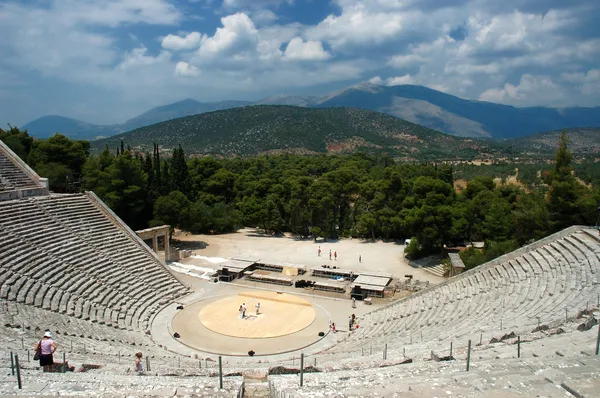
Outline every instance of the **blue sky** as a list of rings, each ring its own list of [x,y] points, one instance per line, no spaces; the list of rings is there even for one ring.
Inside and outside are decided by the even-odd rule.
[[[0,124],[21,125],[43,115],[58,114],[100,124],[119,123],[153,107],[190,97],[204,102],[231,99],[253,100],[272,95],[320,95],[358,82],[369,81],[383,85],[420,84],[468,99],[492,101],[519,106],[600,106],[600,0],[173,0],[0,0]]]

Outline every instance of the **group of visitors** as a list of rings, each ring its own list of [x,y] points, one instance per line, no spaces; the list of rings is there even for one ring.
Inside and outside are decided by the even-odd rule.
[[[245,303],[243,303],[239,308],[239,317],[240,319],[244,319],[246,316],[246,312],[247,308]],[[256,314],[258,316],[260,312],[260,304],[258,301],[255,306]]]
[[[329,259],[332,260],[332,254],[333,254],[333,258],[336,262],[338,257],[337,252],[338,251],[332,251],[330,248],[329,250]],[[322,252],[321,248],[319,245],[317,252],[318,256],[320,257]],[[359,263],[362,263],[362,255],[360,254],[359,253],[358,258]]]
[[[329,251],[329,257],[330,261],[332,258],[332,254],[333,252],[333,256],[337,262],[337,251],[332,252],[331,248]],[[322,251],[319,245],[317,252],[317,253],[320,258]]]

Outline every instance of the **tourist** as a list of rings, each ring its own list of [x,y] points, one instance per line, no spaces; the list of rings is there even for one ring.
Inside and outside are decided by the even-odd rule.
[[[331,328],[334,333],[336,332],[336,327],[335,323],[332,323]]]
[[[255,305],[256,311],[256,315],[259,315],[260,305],[260,303],[258,303]]]
[[[239,318],[242,319],[243,319],[243,307],[244,306],[240,305],[239,310]]]
[[[356,308],[356,298],[354,297],[352,297],[352,308]]]
[[[321,256],[321,249],[319,245],[318,252],[318,256]]]
[[[359,262],[360,264],[362,261],[361,262],[362,258],[360,253],[358,258]]]
[[[337,250],[336,252],[335,250],[334,255],[335,260],[337,260]]]
[[[245,303],[243,303],[242,306],[242,319],[245,318],[246,310],[247,308]]]
[[[143,356],[141,352],[137,352],[135,355],[136,359],[135,360],[135,368],[137,375],[142,375],[143,373],[143,369],[142,356]]]
[[[351,314],[348,319],[348,330],[350,331],[352,330],[353,320]]]
[[[49,372],[52,365],[54,364],[53,359],[53,355],[57,348],[56,343],[52,339],[52,334],[50,331],[46,330],[42,339],[35,345],[34,351],[40,350],[39,354],[39,358],[40,366],[42,366],[44,372]]]
[[[331,261],[332,257],[332,252],[330,248],[329,253],[329,258]]]

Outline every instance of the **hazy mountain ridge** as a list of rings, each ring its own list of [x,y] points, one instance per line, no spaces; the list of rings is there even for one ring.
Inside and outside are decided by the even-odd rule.
[[[203,103],[192,99],[188,99],[174,103],[157,107],[143,114],[128,120],[121,125],[123,131],[129,131],[141,127],[177,118],[208,112],[249,105],[252,102],[244,101],[235,101],[231,100],[225,101]]]
[[[592,108],[554,108],[538,107],[520,108],[487,102],[467,100],[428,88],[414,85],[380,86],[368,83],[353,86],[322,99],[314,106],[348,106],[385,112],[394,116],[403,117],[414,123],[420,123],[427,127],[437,129],[442,132],[455,135],[484,137],[488,136],[495,139],[503,139],[519,137],[534,133],[573,127],[600,127],[600,107]],[[428,109],[415,109],[415,107],[423,107],[423,103],[406,101],[399,109],[393,106],[395,98],[427,102],[433,106]],[[406,107],[412,108],[414,116],[410,117]],[[440,114],[440,109],[446,113]]]
[[[519,138],[506,141],[506,144],[519,151],[526,152],[554,152],[557,150],[558,138],[563,131],[567,134],[569,141],[569,150],[578,155],[595,155],[600,154],[600,128],[591,127],[589,128],[574,128],[557,130],[533,134],[526,137]]]
[[[116,148],[122,140],[133,148],[144,151],[151,149],[154,142],[167,149],[182,145],[189,155],[249,156],[266,153],[346,153],[358,150],[369,153],[383,153],[407,159],[443,159],[474,158],[494,150],[498,145],[492,142],[454,137],[381,113],[362,109],[342,108],[314,108],[266,105],[257,105],[213,112],[176,119],[141,128],[91,143],[96,152],[106,146]]]
[[[39,137],[47,137],[58,131],[72,137],[92,139],[98,136],[106,136],[181,117],[219,110],[252,105],[290,105],[315,108],[342,107],[365,109],[381,112],[455,136],[506,139],[520,137],[539,132],[578,127],[600,127],[600,107],[592,108],[553,108],[537,107],[521,108],[486,102],[467,100],[428,88],[414,85],[382,86],[369,83],[360,83],[337,91],[321,97],[307,96],[272,96],[254,102],[242,101],[224,101],[203,103],[190,99],[154,108],[119,125],[101,126],[67,118],[56,121],[50,117],[44,117],[22,126],[33,135]]]
[[[31,135],[40,138],[49,138],[57,132],[59,132],[73,139],[77,139],[88,140],[97,137],[106,137],[111,136],[123,131],[119,125],[97,125],[74,119],[56,115],[47,115],[39,118],[23,126],[22,129],[26,129]]]

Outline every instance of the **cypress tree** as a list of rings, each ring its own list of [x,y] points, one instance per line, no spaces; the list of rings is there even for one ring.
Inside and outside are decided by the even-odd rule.
[[[162,178],[161,183],[161,189],[160,191],[162,195],[167,195],[171,192],[172,188],[172,180],[170,176],[169,164],[166,160],[165,162],[164,160],[163,165],[161,177]]]
[[[159,148],[158,144],[154,143],[154,157],[153,161],[154,169],[154,191],[158,193],[162,191],[162,187],[161,168]]]
[[[173,155],[171,162],[171,179],[172,181],[171,188],[183,192],[187,196],[189,196],[189,177],[187,164],[184,151],[180,144],[179,147],[174,150]]]

